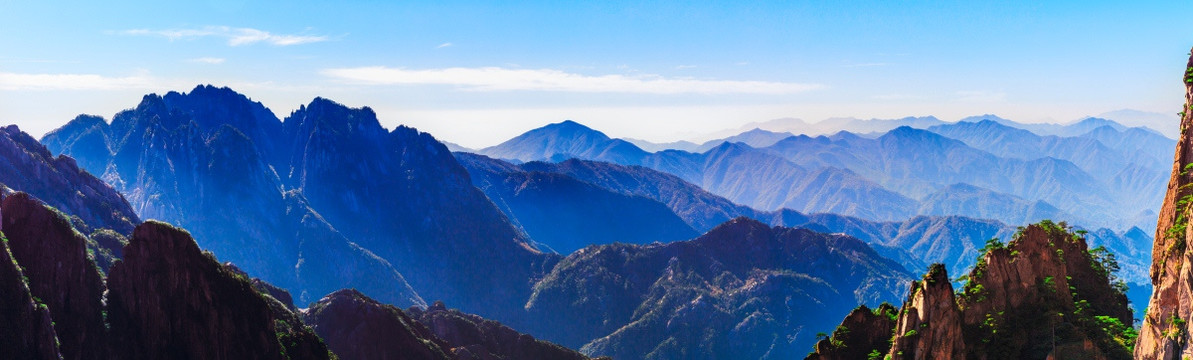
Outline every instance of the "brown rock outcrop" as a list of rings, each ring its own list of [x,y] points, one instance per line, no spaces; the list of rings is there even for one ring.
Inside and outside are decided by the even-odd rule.
[[[1113,271],[1117,265],[1101,251],[1089,251],[1083,238],[1063,224],[1043,221],[1026,227],[1008,244],[1004,245],[996,240],[989,242],[974,269],[965,277],[963,291],[955,295],[944,265],[933,264],[922,281],[913,282],[908,299],[900,310],[890,350],[885,355],[892,359],[1124,359],[1131,358],[1130,347],[1134,339],[1131,314],[1122,288],[1114,283]],[[844,337],[835,335],[826,343],[818,344],[817,353],[830,355],[842,353],[834,350],[869,351],[876,348],[874,336]],[[860,316],[857,320],[869,320],[869,324],[854,324],[850,328],[868,329],[890,322],[882,318]],[[857,358],[875,357],[879,352],[861,357],[860,353],[850,354]]]
[[[1187,244],[1193,236],[1188,225],[1190,215],[1190,202],[1193,197],[1193,175],[1190,166],[1193,161],[1193,100],[1193,57],[1191,57],[1182,80],[1186,91],[1180,127],[1181,131],[1176,146],[1171,177],[1159,216],[1152,253],[1153,262],[1150,273],[1154,288],[1135,349],[1135,358],[1146,360],[1177,359],[1193,357],[1187,322],[1193,315],[1193,266],[1188,266],[1193,260],[1187,250]]]
[[[961,317],[947,273],[942,264],[933,264],[922,281],[913,281],[908,299],[903,306],[895,330],[895,336],[892,342],[890,353],[892,359],[961,359],[965,357],[966,349],[962,334]]]
[[[19,192],[4,199],[2,205],[4,215],[2,223],[3,231],[8,237],[8,244],[15,260],[24,270],[24,275],[28,277],[28,286],[32,295],[42,300],[48,308],[53,319],[63,359],[101,359],[107,356],[107,333],[104,326],[102,296],[104,289],[102,277],[96,265],[89,256],[85,237],[74,229],[67,218],[27,194]]]

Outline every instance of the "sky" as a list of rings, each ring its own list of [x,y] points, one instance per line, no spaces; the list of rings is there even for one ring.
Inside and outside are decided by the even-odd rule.
[[[84,113],[111,118],[117,111],[134,107],[145,93],[187,92],[199,84],[227,86],[265,104],[281,118],[319,95],[353,107],[370,106],[387,128],[405,124],[470,148],[489,146],[541,125],[572,119],[616,137],[631,137],[659,142],[691,139],[749,123],[791,117],[813,122],[836,117],[885,118],[932,115],[948,121],[979,114],[993,114],[1023,122],[1065,122],[1122,108],[1173,115],[1180,110],[1184,92],[1180,81],[1193,41],[1193,1],[1152,1],[1143,6],[1120,1],[782,1],[753,3],[704,1],[527,1],[523,2],[307,1],[76,2],[0,0],[0,124],[15,124],[37,137]]]

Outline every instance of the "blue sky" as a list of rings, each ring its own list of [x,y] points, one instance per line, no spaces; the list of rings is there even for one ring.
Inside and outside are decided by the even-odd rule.
[[[111,117],[116,111],[134,106],[145,92],[187,91],[200,82],[230,87],[266,104],[281,117],[319,95],[353,106],[372,106],[385,125],[409,124],[443,139],[474,147],[490,145],[542,124],[574,119],[614,135],[668,141],[788,116],[813,121],[834,117],[889,118],[931,114],[950,121],[970,115],[992,113],[1023,122],[1063,122],[1125,108],[1168,114],[1179,111],[1183,93],[1179,80],[1193,39],[1193,1],[1151,2],[1146,5],[1095,1],[1013,2],[765,2],[746,6],[732,2],[406,2],[390,1],[261,3],[232,1],[158,2],[35,2],[0,0],[0,123],[15,123],[36,136],[63,124],[79,112]]]

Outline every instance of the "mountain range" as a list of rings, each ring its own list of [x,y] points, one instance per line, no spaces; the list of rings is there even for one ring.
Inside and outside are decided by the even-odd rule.
[[[708,278],[718,283],[699,294],[725,296],[721,290],[736,287],[736,296],[718,298],[726,306],[690,310],[668,302],[650,314],[717,318],[720,325],[704,340],[717,342],[703,356],[734,353],[765,354],[774,347],[776,356],[809,346],[815,339],[809,335],[849,309],[834,305],[895,299],[898,284],[911,276],[896,262],[887,260],[856,239],[768,225],[744,219],[704,219],[698,229],[653,198],[609,189],[554,172],[527,170],[500,163],[489,179],[471,174],[436,138],[409,128],[383,129],[369,108],[352,109],[319,97],[280,121],[258,103],[225,88],[200,86],[188,93],[148,94],[137,107],[118,113],[110,123],[84,115],[45,136],[43,152],[76,155],[111,186],[108,191],[124,195],[139,217],[167,220],[193,230],[195,244],[230,263],[214,271],[259,276],[273,294],[308,304],[343,287],[359,289],[353,299],[376,298],[382,303],[413,307],[416,315],[431,300],[441,300],[465,310],[583,350],[588,355],[617,354],[624,358],[648,357],[638,339],[615,333],[646,325],[643,318],[621,313],[593,313],[607,319],[585,339],[568,335],[572,325],[551,321],[561,315],[531,304],[574,303],[567,297],[594,292],[589,274],[595,270],[636,279],[668,279],[669,286],[633,289],[618,299],[617,309],[634,308],[663,298],[697,300],[688,289],[704,287]],[[627,252],[649,254],[649,266],[622,268],[601,261],[574,268],[537,237],[553,239],[537,230],[564,223],[554,216],[571,214],[574,225],[603,217],[610,222],[630,208],[648,209],[639,215],[672,220],[626,225],[625,219],[592,228],[607,233],[618,226],[639,245],[614,245]],[[681,329],[652,325],[650,331],[659,335],[656,354],[677,354],[695,339]],[[559,195],[605,202],[595,207],[564,204],[535,218],[526,214]],[[796,291],[807,304],[833,303],[815,318],[794,312],[784,300]],[[576,238],[573,231],[555,235],[575,248],[622,241],[611,236]],[[695,272],[681,278],[664,275],[673,270],[657,257],[674,253]],[[750,333],[768,341],[734,342],[732,324],[751,324]],[[760,268],[725,266],[763,255],[780,257]],[[725,245],[747,240],[757,244],[745,254],[726,250]],[[798,259],[835,259],[811,268]],[[155,222],[155,231],[168,238],[171,226]],[[491,184],[487,191],[508,196],[491,198],[475,185]],[[628,228],[659,228],[658,234],[632,232]],[[134,307],[127,312],[147,316],[149,309]],[[802,329],[799,335],[784,333],[794,326]],[[760,313],[778,317],[761,323]],[[567,262],[573,266],[589,260],[577,258]],[[575,289],[561,295],[547,289]],[[701,248],[696,258],[684,255]]]
[[[649,152],[571,121],[541,127],[477,153],[514,162],[557,161],[575,158],[642,166],[670,173],[732,201],[763,210],[787,208],[809,213],[828,212],[880,220],[896,220],[918,215],[958,215],[995,219],[1014,225],[1046,219],[1062,219],[1088,227],[1108,227],[1124,230],[1154,222],[1153,204],[1159,201],[1159,185],[1163,180],[1164,149],[1171,147],[1171,140],[1144,128],[1127,128],[1107,120],[1092,118],[1057,129],[1083,132],[1076,136],[1038,135],[1005,124],[1023,125],[990,115],[972,122],[946,123],[911,117],[899,123],[926,125],[924,130],[902,125],[872,138],[842,131],[831,136],[789,136],[771,143],[780,134],[752,129],[741,136],[759,146],[727,141],[700,153],[675,150]]]
[[[689,358],[788,358],[802,355],[858,303],[873,306],[903,298],[905,286],[927,263],[946,263],[948,271],[967,272],[991,237],[1014,238],[1017,224],[1039,217],[1091,216],[1038,198],[1117,201],[1100,178],[1072,179],[1089,173],[1076,156],[1085,150],[1120,156],[1136,141],[1155,141],[1149,133],[1103,126],[1080,137],[1009,136],[974,146],[939,134],[964,128],[935,127],[933,131],[902,127],[868,138],[847,132],[815,138],[756,130],[698,153],[672,150],[651,153],[571,121],[544,127],[477,154],[455,152],[431,135],[407,127],[383,128],[373,111],[317,98],[281,119],[260,103],[226,88],[200,86],[187,93],[147,94],[138,105],[111,118],[80,116],[38,141],[10,126],[0,136],[0,193],[6,198],[1,230],[12,240],[53,233],[64,253],[50,255],[50,243],[30,247],[28,240],[9,241],[17,268],[0,271],[0,285],[12,289],[14,309],[1,315],[20,320],[20,353],[111,354],[132,357],[237,357],[370,358],[399,353],[426,358],[498,358],[611,356],[620,359]],[[1078,222],[1090,230],[1086,238],[1121,256],[1124,280],[1142,283],[1150,237],[1135,228],[1098,228]],[[1056,157],[1026,159],[997,153],[999,141],[1048,144]],[[1122,157],[1115,163],[1124,167],[1121,183],[1147,188],[1148,156]],[[162,325],[207,310],[211,324]],[[1024,185],[994,179],[1000,171]]]

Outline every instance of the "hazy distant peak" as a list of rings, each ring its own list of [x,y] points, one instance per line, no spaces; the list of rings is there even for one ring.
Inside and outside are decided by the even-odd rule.
[[[574,135],[580,135],[582,134],[595,136],[600,139],[607,140],[610,138],[602,132],[588,127],[572,120],[565,120],[565,121],[544,126],[535,130],[541,130],[541,132],[553,132],[563,136]]]
[[[1008,123],[1014,123],[1014,121],[992,114],[982,114],[984,115],[979,115],[962,118],[959,122],[980,122],[984,120],[987,120],[1005,124]]]

